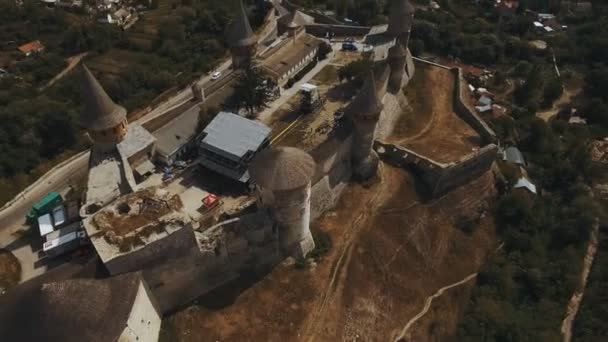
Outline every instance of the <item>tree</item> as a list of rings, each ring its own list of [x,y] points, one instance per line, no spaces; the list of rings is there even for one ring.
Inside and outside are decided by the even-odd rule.
[[[556,77],[552,77],[547,80],[544,88],[543,95],[542,107],[547,108],[551,107],[554,101],[555,101],[561,96],[563,91],[563,87],[560,79]]]
[[[534,109],[538,106],[543,89],[544,85],[542,69],[540,66],[535,66],[528,75],[524,83],[519,87],[518,87],[514,93],[516,103],[522,106],[529,107]]]
[[[234,88],[234,92],[230,99],[228,99],[228,103],[233,105],[239,109],[243,108],[247,110],[249,117],[253,117],[256,111],[261,108],[266,107],[268,102],[270,102],[273,96],[274,88],[273,82],[264,78],[263,73],[257,68],[249,64],[244,67],[244,68],[239,74]]]

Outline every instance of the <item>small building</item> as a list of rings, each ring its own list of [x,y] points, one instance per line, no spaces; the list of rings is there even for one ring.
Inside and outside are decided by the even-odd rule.
[[[156,146],[157,138],[139,124],[131,124],[128,128],[127,134],[124,139],[117,146],[120,155],[126,158],[135,175],[138,179],[152,172],[155,168],[151,161],[156,151]]]
[[[536,195],[537,191],[536,186],[532,183],[526,178],[524,177],[520,177],[514,187],[514,189],[523,189],[527,190],[531,193]]]
[[[320,40],[305,32],[304,27],[296,27],[288,36],[284,36],[273,46],[272,46],[258,57],[260,63],[263,70],[277,85],[282,86],[291,78],[315,60],[321,42]]]
[[[26,57],[31,55],[33,54],[40,53],[44,51],[44,45],[38,40],[36,40],[23,45],[22,45],[18,47],[19,51],[23,53]]]
[[[510,163],[523,166],[526,165],[524,158],[522,154],[518,148],[513,146],[510,146],[501,151],[502,156],[502,160]]]
[[[156,148],[156,159],[166,165],[173,165],[174,162],[183,158],[196,148],[195,137],[198,133],[199,115],[200,110],[198,106],[194,106],[154,132],[157,141]]]
[[[203,131],[198,141],[199,158],[198,163],[207,168],[229,178],[245,183],[249,181],[249,174],[247,170],[250,161],[257,152],[269,145],[271,129],[258,121],[250,120],[235,114],[226,112],[220,112]]]

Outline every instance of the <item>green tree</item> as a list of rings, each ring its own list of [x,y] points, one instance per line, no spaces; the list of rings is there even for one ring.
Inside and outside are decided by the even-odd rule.
[[[268,105],[266,104],[272,100],[274,88],[272,82],[269,80],[265,79],[264,74],[257,68],[251,65],[246,65],[242,71],[240,71],[234,88],[234,93],[228,101],[228,103],[240,109],[242,108],[246,109],[249,117],[253,117],[256,111]]]

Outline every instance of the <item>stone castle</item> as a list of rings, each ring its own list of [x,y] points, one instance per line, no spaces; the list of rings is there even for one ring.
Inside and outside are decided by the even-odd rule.
[[[179,184],[148,185],[135,179],[143,165],[147,165],[155,152],[155,137],[138,124],[127,124],[125,110],[113,102],[86,66],[82,65],[79,70],[85,105],[82,115],[83,124],[93,141],[86,192],[81,214],[86,231],[98,255],[112,276],[140,271],[162,313],[170,312],[211,290],[239,277],[244,272],[265,272],[289,255],[301,259],[316,247],[310,228],[311,221],[336,204],[342,191],[351,180],[365,181],[376,176],[380,158],[401,166],[420,167],[427,159],[382,142],[393,130],[407,103],[403,90],[414,76],[415,63],[408,46],[415,10],[408,0],[394,0],[392,4],[388,26],[380,35],[388,52],[368,73],[361,89],[345,109],[346,124],[336,128],[336,132],[304,150],[293,147],[261,147],[248,150],[253,156],[247,171],[250,176],[249,189],[244,191],[232,182],[208,170],[202,171],[209,176],[198,178],[207,187],[216,179],[232,189],[221,205],[200,215],[191,208],[186,196],[188,189],[178,194],[173,191]],[[250,62],[261,63],[280,84],[300,69],[311,54],[315,54],[320,40],[306,32],[306,17],[290,12],[288,20],[282,20],[289,41],[259,53],[258,40],[249,24],[244,7],[240,2],[236,19],[228,31],[233,68],[237,69]],[[482,162],[476,162],[475,171],[465,171],[459,178],[439,190],[446,191],[465,182],[488,168],[492,161],[491,154],[484,149]],[[289,58],[294,64],[282,69],[273,68],[273,55],[300,48],[306,50]],[[430,182],[446,181],[448,170],[459,165],[433,165],[427,163],[431,176],[424,179]]]

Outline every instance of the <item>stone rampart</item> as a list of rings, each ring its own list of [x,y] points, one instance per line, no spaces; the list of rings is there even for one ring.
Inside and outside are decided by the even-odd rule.
[[[350,181],[352,173],[351,163],[352,133],[346,133],[346,129],[343,129],[344,135],[335,134],[309,152],[315,160],[317,164],[317,169],[312,179],[311,200],[311,220],[318,218],[326,211],[334,207],[347,183]]]
[[[495,132],[467,105],[463,98],[462,90],[464,86],[466,86],[461,68],[452,68],[451,71],[455,74],[454,101],[454,109],[456,113],[480,135],[485,143],[488,144],[497,143],[497,138]]]
[[[419,177],[426,186],[432,197],[437,197],[442,195],[455,188],[468,183],[478,177],[489,169],[496,157],[498,150],[497,146],[493,144],[486,145],[479,150],[467,155],[457,162],[447,164],[439,162],[399,145],[392,144],[378,140],[376,140],[374,147],[379,156],[386,162],[397,167],[406,168],[412,171],[415,175]]]

